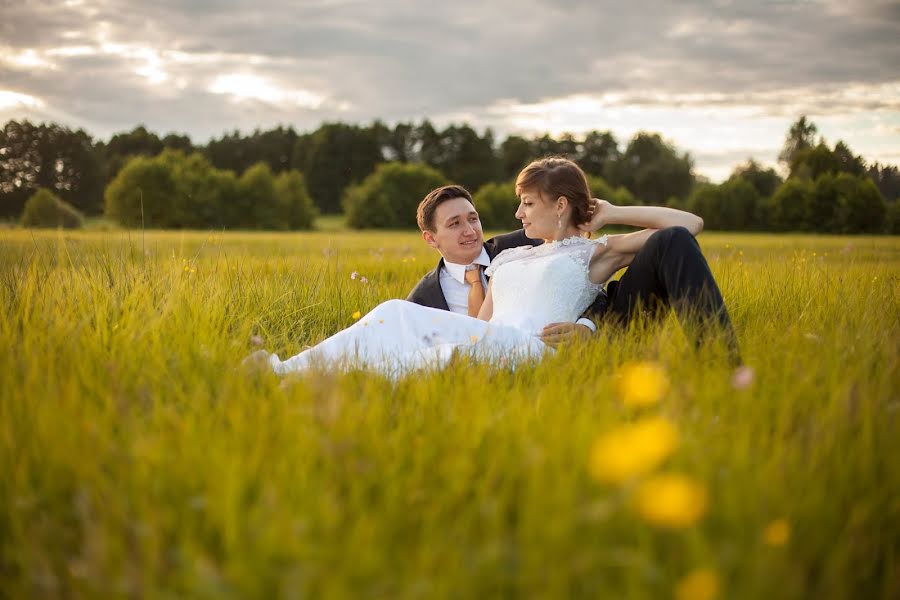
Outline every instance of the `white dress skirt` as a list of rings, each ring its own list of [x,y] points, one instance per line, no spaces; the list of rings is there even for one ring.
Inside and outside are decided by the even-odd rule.
[[[283,361],[276,355],[268,355],[268,362],[276,374],[284,375],[317,367],[332,368],[366,368],[395,377],[420,369],[441,367],[459,352],[477,359],[510,365],[540,356],[549,349],[539,338],[545,325],[556,322],[575,322],[595,299],[602,286],[591,283],[588,277],[588,267],[597,243],[606,244],[606,236],[597,240],[575,237],[534,247],[526,246],[505,251],[494,259],[485,273],[492,278],[493,314],[490,322],[401,300],[390,300],[379,305],[352,325],[311,348]]]

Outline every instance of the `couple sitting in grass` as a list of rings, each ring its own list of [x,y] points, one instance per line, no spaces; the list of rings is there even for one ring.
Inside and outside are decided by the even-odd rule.
[[[694,236],[702,230],[703,220],[691,213],[663,207],[622,207],[592,198],[585,175],[575,163],[562,158],[548,158],[531,163],[517,176],[516,193],[520,201],[515,217],[522,221],[523,229],[484,241],[480,220],[469,193],[461,186],[446,186],[432,191],[420,203],[417,216],[424,240],[443,255],[437,266],[420,281],[406,300],[385,301],[348,328],[287,360],[260,350],[254,357],[282,375],[318,366],[364,366],[393,376],[445,364],[458,352],[507,364],[538,357],[563,341],[590,336],[596,329],[593,319],[613,319],[625,323],[641,309],[674,309],[682,322],[699,323],[698,334],[713,325],[724,333],[734,362],[739,362],[736,340],[722,296]],[[636,232],[590,238],[589,234],[614,223],[645,228]],[[621,268],[629,267],[619,281],[604,285]]]

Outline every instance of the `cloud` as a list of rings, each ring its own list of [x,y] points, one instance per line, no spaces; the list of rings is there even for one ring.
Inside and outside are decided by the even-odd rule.
[[[132,0],[31,0],[6,5],[0,29],[0,78],[7,93],[35,99],[34,103],[0,106],[0,118],[53,115],[102,136],[143,123],[159,131],[184,130],[200,141],[228,130],[288,123],[305,130],[332,118],[350,121],[434,119],[440,122],[463,118],[502,131],[565,127],[629,131],[641,122],[703,154],[722,137],[715,130],[705,137],[693,126],[693,138],[684,134],[683,120],[708,118],[723,128],[733,119],[733,135],[742,135],[761,122],[765,131],[803,113],[819,118],[865,112],[898,113],[900,9],[896,3],[796,0],[653,2],[542,1],[456,2],[424,5],[414,0],[385,0],[379,3],[331,0],[259,0],[251,4],[234,0],[142,3]],[[784,128],[768,144],[779,146]],[[722,146],[725,154],[739,142]]]

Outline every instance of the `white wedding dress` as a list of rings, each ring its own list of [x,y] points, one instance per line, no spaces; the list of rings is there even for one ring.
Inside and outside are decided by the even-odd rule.
[[[390,300],[379,305],[352,325],[315,346],[282,362],[274,353],[266,359],[276,373],[282,375],[316,366],[333,367],[337,366],[370,368],[395,377],[425,367],[439,367],[461,352],[480,359],[495,360],[508,364],[540,356],[547,348],[539,337],[543,328],[552,322],[575,322],[593,302],[603,287],[588,280],[588,267],[597,243],[606,244],[607,236],[594,240],[574,237],[533,247],[525,246],[506,250],[497,256],[485,272],[491,279],[493,302],[493,317],[486,321],[401,300]]]

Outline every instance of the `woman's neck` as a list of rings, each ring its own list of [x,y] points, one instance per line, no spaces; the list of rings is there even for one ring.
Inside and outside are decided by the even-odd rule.
[[[574,226],[567,226],[559,229],[554,233],[554,237],[544,239],[545,243],[563,240],[572,237],[583,237],[585,233]]]

